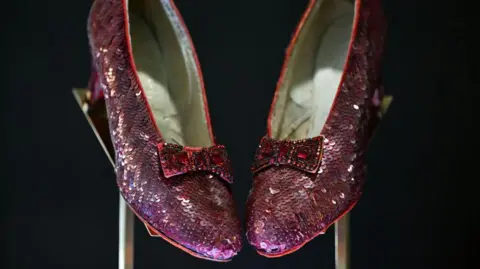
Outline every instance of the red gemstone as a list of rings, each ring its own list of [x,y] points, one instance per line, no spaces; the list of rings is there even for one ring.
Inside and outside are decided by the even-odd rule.
[[[194,158],[195,162],[195,164],[198,168],[198,166],[206,165],[205,163],[204,152],[198,152],[195,156]]]
[[[271,143],[267,142],[266,142],[262,145],[261,152],[261,153],[259,157],[261,159],[266,158],[270,158],[272,155],[273,147]]]
[[[186,152],[183,151],[176,153],[174,156],[175,161],[178,163],[185,165],[188,163],[188,156]]]
[[[288,154],[289,148],[287,145],[281,145],[279,148],[279,157],[283,157],[286,156],[287,152]]]
[[[308,152],[303,151],[299,151],[297,155],[297,157],[304,160],[307,159],[308,154],[306,153]]]
[[[211,153],[211,159],[213,163],[213,164],[218,165],[224,164],[223,163],[223,159],[220,152],[216,151],[215,151]]]

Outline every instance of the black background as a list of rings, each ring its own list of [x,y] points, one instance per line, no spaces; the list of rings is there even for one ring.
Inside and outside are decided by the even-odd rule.
[[[377,133],[369,152],[369,174],[364,197],[352,212],[352,268],[379,269],[408,268],[466,268],[476,254],[478,205],[478,137],[473,132],[478,119],[474,115],[475,98],[472,90],[479,90],[472,60],[477,54],[467,48],[467,7],[463,2],[403,1],[385,0],[384,5],[389,24],[384,70],[386,91],[395,98]],[[3,151],[1,196],[6,210],[2,217],[2,268],[117,268],[117,216],[118,194],[112,169],[71,94],[71,87],[84,87],[89,77],[90,61],[85,25],[91,1],[53,0],[44,1],[25,0],[2,3],[3,43],[6,47],[2,54],[6,87],[2,92],[2,132],[6,137]],[[252,0],[236,1],[178,0],[177,4],[188,26],[203,69],[214,130],[219,143],[226,145],[233,160],[236,180],[233,190],[243,220],[244,204],[251,182],[249,169],[254,151],[266,129],[266,118],[286,48],[292,33],[306,6],[308,0]],[[229,264],[219,264],[194,258],[158,239],[149,238],[141,222],[136,222],[136,268],[334,268],[333,229],[295,253],[278,259],[260,257],[246,242],[242,252]]]

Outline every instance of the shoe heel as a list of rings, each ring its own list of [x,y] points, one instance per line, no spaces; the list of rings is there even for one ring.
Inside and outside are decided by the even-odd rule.
[[[104,92],[96,69],[92,65],[92,70],[89,82],[87,88],[81,89],[74,89],[74,94],[78,102],[88,119],[90,124],[94,130],[104,150],[109,153],[109,157],[112,164],[115,158],[113,145],[111,141],[107,113],[104,96]]]
[[[89,98],[88,99],[90,105],[93,105],[100,101],[104,102],[104,93],[102,88],[101,85],[98,74],[95,68],[92,65],[92,70],[90,78],[88,85]]]

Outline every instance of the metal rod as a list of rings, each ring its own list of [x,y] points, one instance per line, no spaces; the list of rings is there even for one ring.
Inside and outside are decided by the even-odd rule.
[[[335,265],[336,269],[346,269],[350,268],[350,260],[349,231],[350,225],[349,214],[347,214],[335,223]]]
[[[121,195],[119,195],[119,230],[118,267],[120,269],[134,269],[134,215]],[[109,128],[102,128],[94,124],[103,121],[94,120],[91,118],[102,116],[92,112],[88,105],[88,90],[84,89],[74,89],[73,94],[84,114],[99,142],[106,154],[113,168],[114,164],[113,158],[106,147],[107,143],[112,143],[108,139],[109,135],[101,134],[99,130],[106,130]]]
[[[119,200],[119,252],[118,261],[119,269],[134,269],[134,215],[130,209],[121,195],[119,195],[120,199]]]

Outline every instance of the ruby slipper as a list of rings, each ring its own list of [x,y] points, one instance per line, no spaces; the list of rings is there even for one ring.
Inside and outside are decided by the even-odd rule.
[[[223,146],[215,144],[211,126],[201,73],[193,46],[184,24],[172,1],[164,0],[96,0],[92,7],[88,23],[88,30],[94,69],[90,85],[91,95],[95,102],[105,102],[111,135],[115,153],[117,184],[122,195],[132,210],[144,222],[151,236],[159,236],[181,249],[197,257],[218,261],[229,261],[241,248],[239,223],[230,191],[227,185],[232,182],[230,162]]]
[[[382,57],[385,22],[379,0],[356,0],[354,5],[345,0],[311,0],[289,47],[272,105],[268,122],[268,134],[261,140],[252,169],[254,176],[253,185],[247,203],[247,238],[260,254],[269,257],[278,257],[295,251],[320,234],[352,208],[360,198],[365,177],[365,153],[370,139],[379,119],[380,105],[383,94],[381,81],[380,62]]]

